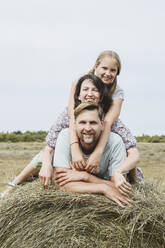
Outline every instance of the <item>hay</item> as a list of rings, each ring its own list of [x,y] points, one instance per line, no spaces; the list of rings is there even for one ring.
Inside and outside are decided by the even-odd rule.
[[[76,194],[61,192],[52,187],[49,190],[43,191],[38,180],[20,187],[6,199],[0,202],[0,248],[53,248],[88,247],[103,248],[101,247],[124,248],[147,248],[161,248],[165,247],[165,198],[163,193],[149,183],[144,186],[135,186],[135,193],[133,206],[122,209],[101,195],[83,194]]]

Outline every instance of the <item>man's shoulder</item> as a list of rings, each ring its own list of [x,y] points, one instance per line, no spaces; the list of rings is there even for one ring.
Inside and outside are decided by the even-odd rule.
[[[123,142],[121,137],[117,134],[113,132],[111,132],[109,137],[108,142],[113,143]]]
[[[122,139],[118,134],[111,132],[109,136],[109,138],[107,142],[106,148],[114,150],[112,149],[115,149],[115,147],[122,146],[124,146],[123,140]]]
[[[114,154],[114,152],[119,150],[124,152],[125,150],[125,146],[122,139],[118,134],[111,132],[109,136],[109,138],[106,145],[106,146],[104,150],[105,155],[107,151],[113,154]]]
[[[63,128],[59,134],[59,136],[69,136],[69,128],[64,128],[64,130]]]
[[[69,128],[64,128],[66,129],[62,129],[58,136],[57,141],[58,144],[59,142],[65,140],[66,142],[69,141]]]

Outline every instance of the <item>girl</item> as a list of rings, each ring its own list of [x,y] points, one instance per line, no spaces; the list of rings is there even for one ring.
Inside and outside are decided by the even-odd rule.
[[[31,162],[24,169],[14,180],[15,181],[9,183],[9,187],[3,192],[3,196],[9,193],[13,187],[23,182],[28,176],[38,173],[37,165],[41,165],[41,161],[43,162],[42,167],[39,174],[41,181],[43,182],[44,188],[48,187],[49,178],[53,183],[52,172],[52,166],[51,164],[54,152],[56,140],[59,133],[61,129],[69,126],[68,119],[68,111],[70,118],[70,128],[71,144],[74,143],[72,146],[72,158],[73,166],[77,169],[81,168],[81,164],[85,165],[87,170],[91,172],[97,170],[101,157],[103,151],[106,144],[109,133],[111,129],[117,133],[122,137],[124,142],[126,146],[128,156],[126,159],[115,172],[114,177],[114,183],[121,193],[126,184],[125,178],[122,174],[134,168],[139,159],[139,155],[137,149],[135,148],[136,142],[134,138],[130,133],[128,129],[124,127],[120,120],[117,119],[120,113],[121,108],[124,97],[123,91],[117,84],[117,77],[120,73],[121,65],[119,57],[115,52],[111,51],[105,51],[99,55],[94,66],[90,72],[92,74],[94,74],[101,79],[103,83],[107,86],[110,96],[112,96],[113,102],[112,106],[108,111],[105,117],[105,129],[99,142],[95,150],[86,163],[83,158],[80,149],[77,144],[77,138],[72,127],[74,121],[73,114],[74,100],[73,96],[75,92],[75,84],[73,84],[69,103],[69,111],[66,109],[57,121],[52,127],[49,132],[46,139],[47,145],[45,149],[35,156]],[[41,160],[43,155],[43,161]]]

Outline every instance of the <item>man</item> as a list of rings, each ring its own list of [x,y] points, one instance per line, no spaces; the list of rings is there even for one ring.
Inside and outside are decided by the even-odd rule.
[[[56,146],[54,160],[53,164],[55,168],[55,178],[56,182],[60,188],[66,191],[81,193],[97,193],[104,194],[108,198],[116,202],[122,207],[126,204],[129,205],[131,201],[128,196],[131,190],[130,184],[126,184],[124,189],[125,195],[121,194],[118,189],[114,186],[113,181],[113,173],[115,168],[125,159],[126,155],[125,147],[121,139],[117,134],[111,133],[103,154],[102,157],[98,172],[93,175],[87,172],[85,167],[81,166],[80,165],[79,170],[75,170],[72,165],[71,152],[71,147],[74,143],[70,144],[69,139],[69,130],[65,128],[59,135]],[[99,140],[101,134],[104,127],[103,116],[103,112],[100,106],[96,104],[90,103],[81,103],[75,110],[75,127],[79,140],[79,144],[86,160],[95,148]]]

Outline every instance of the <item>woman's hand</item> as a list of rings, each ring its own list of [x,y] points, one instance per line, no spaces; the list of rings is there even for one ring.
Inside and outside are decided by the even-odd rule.
[[[53,173],[53,168],[54,167],[50,166],[45,167],[47,166],[42,166],[39,173],[39,177],[43,185],[44,190],[45,189],[48,189],[49,180],[51,180],[51,184],[55,183],[54,182]]]
[[[88,159],[87,164],[85,168],[85,170],[91,173],[97,173],[99,171],[99,167],[101,159],[101,153],[96,152],[94,151],[90,156]]]
[[[72,167],[75,169],[80,171],[85,170],[86,164],[86,162],[78,145],[77,144],[73,144],[71,148],[72,156]]]
[[[130,184],[127,182],[125,177],[119,170],[115,170],[114,172],[113,179],[115,187],[119,190],[120,193],[126,196],[132,192],[132,188]]]
[[[54,182],[53,173],[52,161],[54,153],[54,149],[50,147],[47,145],[46,145],[45,149],[44,149],[42,161],[42,166],[39,173],[39,177],[42,183],[44,189],[47,189],[48,188],[49,180],[51,180],[51,184],[55,183]]]

